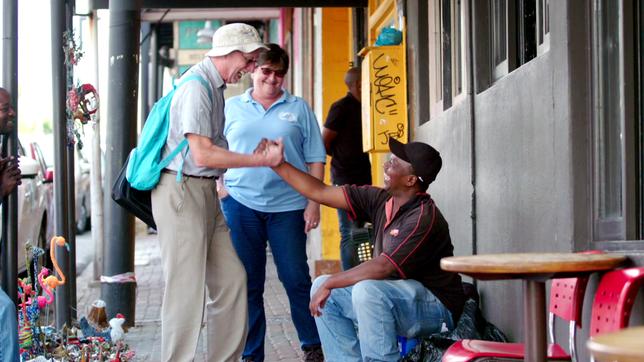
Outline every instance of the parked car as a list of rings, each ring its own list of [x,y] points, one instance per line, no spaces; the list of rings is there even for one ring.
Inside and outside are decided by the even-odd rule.
[[[78,233],[82,233],[90,229],[91,221],[90,165],[86,158],[79,152],[75,152],[76,156],[74,164],[75,172],[75,225]],[[53,204],[54,157],[53,146],[53,140],[43,142],[44,152],[39,143],[35,141],[30,142],[29,145],[31,156],[40,163],[44,176],[44,182],[49,185],[50,193],[50,203],[49,210],[51,210],[50,220],[53,222],[54,209]]]
[[[18,271],[23,273],[26,269],[25,246],[28,241],[33,245],[48,250],[48,245],[47,224],[48,220],[47,211],[47,195],[48,191],[44,184],[43,176],[39,164],[34,160],[26,156],[19,156],[19,165],[22,176],[21,184],[17,187],[18,199]]]

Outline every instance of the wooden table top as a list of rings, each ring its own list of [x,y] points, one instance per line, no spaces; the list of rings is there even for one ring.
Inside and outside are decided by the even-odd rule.
[[[467,256],[459,256],[443,258],[440,263],[443,270],[465,274],[477,279],[490,280],[526,278],[547,278],[571,276],[598,271],[609,270],[618,266],[626,260],[626,256],[614,254],[552,253],[501,253],[497,254],[483,254]]]
[[[627,328],[620,331],[596,336],[587,341],[587,346],[596,361],[612,361],[625,362],[644,361],[644,326]]]

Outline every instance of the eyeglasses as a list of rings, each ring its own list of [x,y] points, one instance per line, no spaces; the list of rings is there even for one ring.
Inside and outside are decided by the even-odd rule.
[[[245,60],[246,61],[246,65],[253,63],[253,64],[257,65],[257,58],[253,57],[247,57],[244,53],[240,52]]]
[[[279,78],[283,78],[287,72],[286,70],[276,70],[265,67],[262,67],[261,70],[263,75],[268,76],[272,75],[270,74],[275,74],[275,76]]]

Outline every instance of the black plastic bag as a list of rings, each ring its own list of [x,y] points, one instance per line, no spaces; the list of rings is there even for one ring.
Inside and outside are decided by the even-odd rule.
[[[428,337],[421,338],[415,348],[405,356],[398,361],[407,362],[440,362],[442,358],[444,351],[457,341],[464,339],[475,339],[502,342],[508,342],[507,338],[500,329],[490,323],[483,317],[481,312],[478,307],[478,303],[473,299],[468,299],[465,304],[462,314],[455,328],[451,331],[434,334]]]

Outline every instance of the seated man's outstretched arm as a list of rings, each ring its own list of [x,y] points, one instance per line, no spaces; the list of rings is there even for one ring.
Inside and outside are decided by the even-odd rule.
[[[320,180],[294,167],[286,161],[272,169],[297,191],[307,198],[316,202],[335,208],[344,209],[348,209],[348,205],[341,187],[330,186],[325,184]]]

